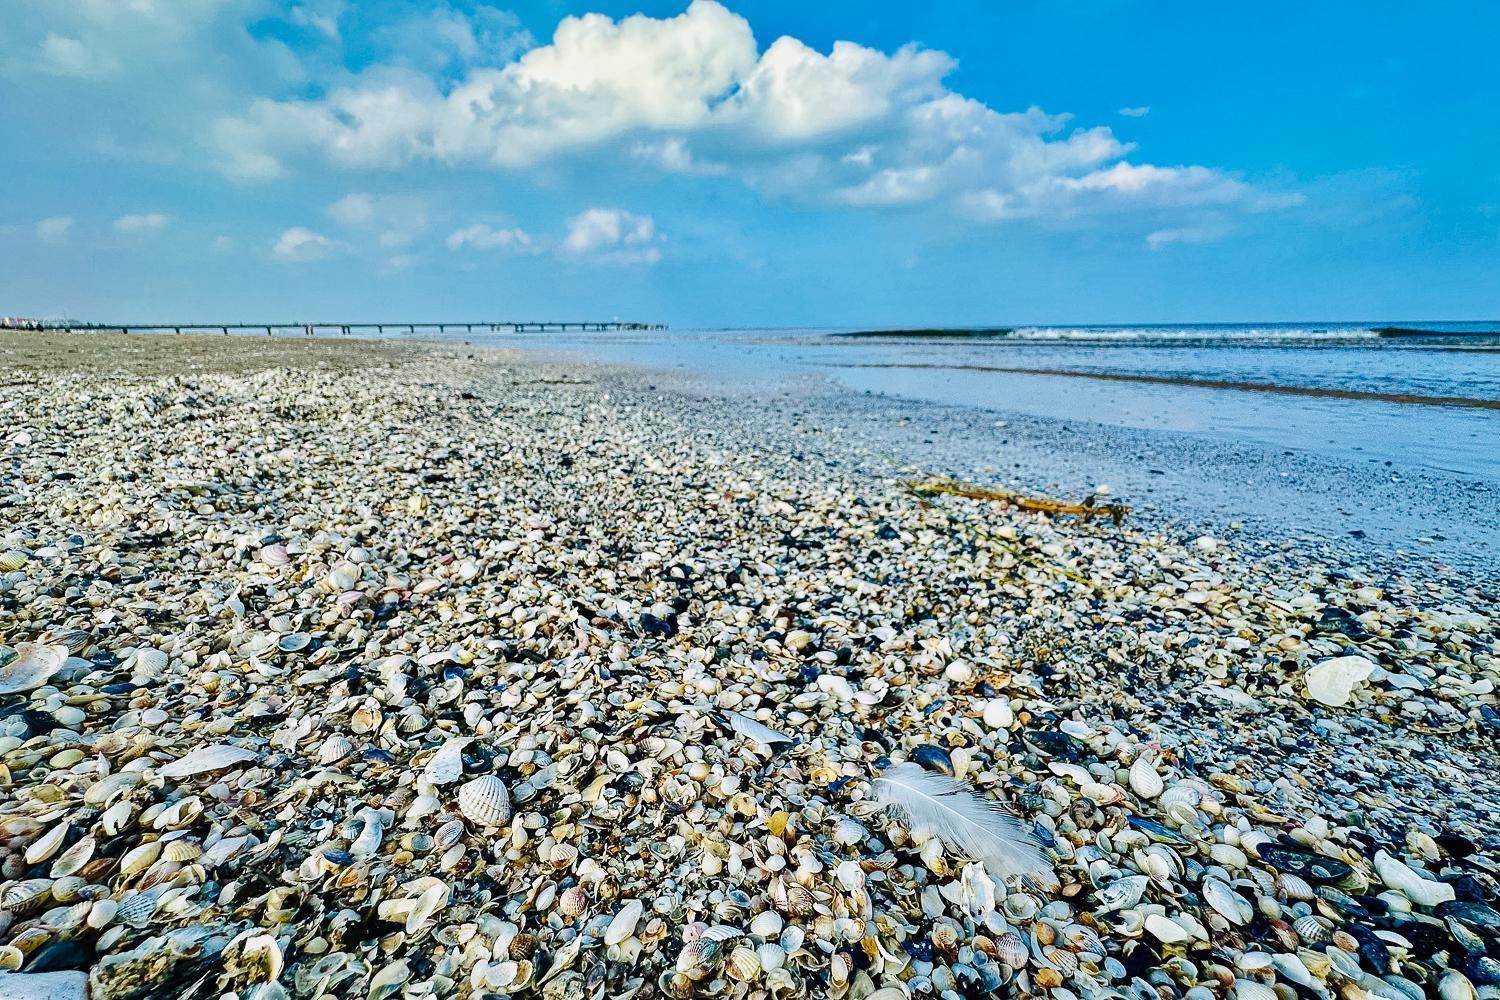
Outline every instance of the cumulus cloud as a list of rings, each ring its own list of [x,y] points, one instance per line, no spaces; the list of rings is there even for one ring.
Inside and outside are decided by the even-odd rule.
[[[326,214],[337,223],[347,227],[379,230],[379,244],[388,248],[405,246],[428,229],[430,224],[428,208],[423,198],[407,195],[378,195],[365,192],[354,192],[327,207]]]
[[[140,233],[158,230],[166,226],[170,220],[168,215],[158,212],[138,214],[127,214],[116,219],[113,223],[113,228],[118,232],[126,234]]]
[[[293,227],[284,231],[278,238],[272,248],[273,255],[279,259],[292,262],[305,262],[325,259],[338,254],[347,249],[346,245],[304,227]]]
[[[530,250],[533,246],[532,237],[525,231],[519,228],[498,228],[482,223],[476,223],[456,230],[447,237],[445,243],[449,250],[457,250],[467,247],[483,250],[503,249],[521,252]]]
[[[590,208],[569,219],[563,249],[571,255],[615,262],[652,264],[660,259],[661,254],[654,220],[648,216],[637,215],[620,209]]]
[[[72,216],[57,216],[40,220],[35,227],[37,236],[42,242],[53,245],[59,245],[66,242],[68,234],[75,221]]]

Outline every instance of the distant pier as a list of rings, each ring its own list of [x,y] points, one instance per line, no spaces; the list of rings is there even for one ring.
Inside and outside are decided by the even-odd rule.
[[[157,323],[104,323],[61,320],[37,320],[6,317],[0,319],[0,328],[39,331],[141,333],[221,333],[263,331],[268,335],[287,333],[307,335],[332,334],[347,336],[363,333],[403,332],[407,334],[463,332],[501,332],[626,331],[665,330],[666,324],[619,321],[508,321],[351,322]]]

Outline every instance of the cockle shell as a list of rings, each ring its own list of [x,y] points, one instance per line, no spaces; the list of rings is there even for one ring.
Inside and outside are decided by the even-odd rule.
[[[179,778],[226,769],[255,760],[258,755],[252,751],[228,744],[215,744],[197,748],[177,760],[156,768],[157,776],[169,778]]]
[[[465,832],[461,820],[454,819],[446,822],[439,826],[433,835],[434,850],[445,850],[462,840]]]
[[[1161,795],[1164,789],[1164,782],[1155,767],[1150,755],[1143,753],[1135,759],[1129,770],[1129,779],[1132,789],[1144,798],[1153,799]]]
[[[465,818],[484,827],[496,827],[506,823],[511,819],[512,811],[509,793],[504,783],[496,775],[483,775],[460,785],[457,796],[458,809]]]
[[[0,667],[0,695],[29,691],[46,684],[68,659],[67,646],[22,642],[15,645],[16,654],[9,662]]]
[[[10,883],[0,894],[0,907],[18,916],[24,916],[41,908],[51,899],[52,880],[44,878],[33,878]]]
[[[746,945],[741,945],[733,949],[725,961],[725,970],[731,977],[744,982],[754,982],[759,976],[762,968],[760,956],[757,950]]]
[[[1030,953],[1026,943],[1014,930],[1006,932],[995,939],[995,958],[1003,964],[1015,969],[1019,969],[1025,966],[1029,959]]]
[[[343,760],[355,751],[355,744],[346,737],[340,734],[335,734],[330,736],[320,745],[318,753],[319,763],[326,766],[331,766]]]

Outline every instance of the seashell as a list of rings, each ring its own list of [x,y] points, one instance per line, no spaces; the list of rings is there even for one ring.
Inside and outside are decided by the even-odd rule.
[[[201,815],[204,808],[202,801],[198,796],[189,796],[175,802],[158,814],[153,822],[153,828],[157,830],[170,830],[190,827]]]
[[[1042,960],[1061,973],[1065,977],[1071,977],[1078,972],[1080,964],[1078,956],[1069,951],[1055,947],[1045,947],[1042,951]]]
[[[679,953],[676,962],[676,970],[696,981],[707,977],[717,963],[718,956],[722,948],[722,942],[704,938],[684,945]]]
[[[335,734],[328,737],[320,746],[318,752],[319,763],[325,766],[331,766],[343,760],[353,753],[356,748],[354,743],[346,737],[340,734]]]
[[[86,919],[87,925],[94,929],[102,929],[108,926],[116,917],[119,907],[119,902],[113,899],[107,898],[98,900],[93,903]]]
[[[153,865],[160,855],[163,845],[161,841],[149,841],[140,844],[125,853],[120,860],[120,873],[127,877],[144,871]]]
[[[99,818],[99,826],[108,837],[118,835],[132,820],[136,814],[137,808],[134,803],[127,799],[116,802],[102,813]]]
[[[1176,784],[1165,790],[1160,796],[1159,804],[1163,809],[1174,804],[1180,804],[1188,806],[1195,810],[1203,800],[1202,792],[1198,787],[1188,784]]]
[[[115,917],[118,922],[135,927],[144,927],[158,908],[158,890],[150,890],[131,894],[120,901]]]
[[[457,797],[459,811],[466,818],[483,827],[498,827],[508,822],[513,814],[508,790],[502,781],[494,775],[482,775],[459,786]]]
[[[1146,754],[1140,754],[1131,765],[1129,771],[1129,781],[1133,790],[1144,798],[1153,799],[1161,795],[1165,786],[1162,778],[1158,773],[1150,756]]]
[[[862,843],[869,838],[869,833],[863,824],[849,817],[842,817],[835,823],[831,832],[831,836],[835,843],[845,847],[851,847]]]
[[[449,784],[462,778],[464,768],[463,750],[473,739],[469,737],[454,737],[449,739],[428,759],[421,776],[434,785]]]
[[[0,907],[17,916],[25,916],[42,908],[51,899],[52,879],[34,878],[8,883],[0,894]]]
[[[59,850],[70,832],[70,823],[64,822],[54,826],[40,837],[27,846],[24,857],[27,864],[32,865],[48,860]]]
[[[1322,661],[1309,669],[1303,677],[1310,697],[1324,705],[1339,707],[1348,704],[1354,689],[1368,678],[1377,665],[1362,656],[1342,656]]]
[[[1015,969],[1023,968],[1028,962],[1030,954],[1027,944],[1014,930],[1006,932],[995,939],[995,958],[1003,964]]]
[[[615,914],[605,929],[604,941],[607,946],[620,944],[635,934],[636,927],[644,913],[644,904],[638,899],[630,899]]]
[[[259,560],[269,567],[280,568],[288,565],[291,561],[291,556],[286,547],[278,542],[260,547],[257,553]]]
[[[15,656],[7,663],[0,667],[0,694],[22,693],[43,686],[65,663],[69,655],[67,646],[25,642],[15,644]]]
[[[225,769],[254,761],[259,756],[255,752],[227,744],[216,744],[197,748],[177,760],[156,768],[156,775],[167,778],[181,778]]]
[[[581,886],[574,886],[563,891],[558,898],[558,909],[568,917],[578,917],[586,912],[589,904],[588,892]]]
[[[51,895],[57,902],[68,903],[77,901],[88,884],[87,880],[76,875],[66,875],[56,879],[51,886]]]
[[[350,844],[349,853],[357,860],[373,857],[378,853],[383,838],[385,820],[379,811],[368,807],[359,811],[355,818],[361,825],[359,832]]]
[[[754,982],[759,976],[762,969],[761,959],[757,950],[746,945],[742,945],[735,948],[729,955],[725,961],[725,970],[732,978],[745,982]]]
[[[80,870],[92,859],[96,846],[95,839],[91,836],[85,836],[57,858],[51,867],[50,874],[53,878],[60,878],[74,874]]]
[[[458,843],[463,839],[465,833],[461,820],[453,819],[441,824],[433,834],[434,850],[444,850]]]
[[[85,804],[93,806],[104,806],[117,796],[132,789],[141,782],[140,772],[125,771],[107,775],[90,785],[84,795]]]
[[[1287,899],[1294,900],[1312,900],[1315,895],[1314,889],[1309,882],[1299,876],[1289,873],[1279,873],[1274,880],[1274,889],[1275,893]]]
[[[1144,923],[1145,930],[1164,943],[1175,943],[1189,940],[1190,934],[1180,923],[1156,913],[1146,915]]]
[[[1232,997],[1236,1000],[1279,1000],[1279,996],[1273,987],[1259,981],[1236,978],[1233,982]]]
[[[1218,913],[1233,924],[1239,925],[1248,924],[1251,914],[1247,912],[1250,908],[1245,900],[1224,883],[1215,879],[1204,880],[1201,890],[1203,899]]]
[[[1040,905],[1035,898],[1025,893],[1016,892],[1008,894],[1001,906],[1006,917],[1015,922],[1023,923],[1034,918],[1040,909]]]
[[[1311,913],[1300,917],[1293,921],[1293,927],[1298,937],[1304,944],[1311,945],[1323,944],[1331,938],[1332,930],[1332,923],[1325,918]]]
[[[1455,899],[1455,890],[1451,885],[1423,878],[1408,866],[1381,850],[1376,853],[1374,860],[1376,872],[1385,885],[1404,894],[1416,905],[1432,907]]]
[[[406,917],[405,930],[408,935],[414,934],[424,927],[434,914],[446,906],[450,898],[449,886],[444,882],[434,879],[421,894]]]
[[[786,950],[777,943],[768,942],[760,945],[755,949],[763,971],[768,973],[784,967],[787,957]]]
[[[1080,787],[1080,794],[1084,797],[1099,805],[1110,805],[1123,801],[1125,797],[1124,790],[1116,786],[1091,781],[1083,783]]]
[[[1098,891],[1097,895],[1102,905],[1095,911],[1101,914],[1133,907],[1139,902],[1150,882],[1149,877],[1142,875],[1132,875],[1117,879]]]
[[[1469,979],[1456,969],[1447,969],[1438,981],[1437,992],[1441,1000],[1478,1000],[1479,994],[1475,986]]]

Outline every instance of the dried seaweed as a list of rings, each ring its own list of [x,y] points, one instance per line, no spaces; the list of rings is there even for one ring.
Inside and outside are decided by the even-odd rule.
[[[1021,510],[1058,515],[1067,515],[1089,518],[1109,516],[1118,526],[1130,509],[1127,505],[1117,503],[1096,505],[1092,495],[1079,504],[1045,497],[1026,496],[1003,488],[981,486],[943,477],[902,484],[918,496],[943,494],[1004,503]]]

